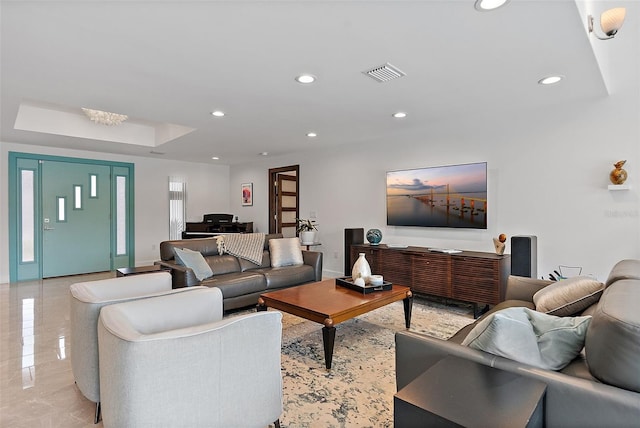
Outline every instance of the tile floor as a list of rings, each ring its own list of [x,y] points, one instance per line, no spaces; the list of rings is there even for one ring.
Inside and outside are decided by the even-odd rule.
[[[84,397],[75,386],[68,351],[70,342],[69,305],[69,285],[76,282],[113,277],[115,273],[103,273],[0,285],[0,428],[62,427],[66,428],[85,427],[102,427],[102,423],[93,425],[95,405]]]

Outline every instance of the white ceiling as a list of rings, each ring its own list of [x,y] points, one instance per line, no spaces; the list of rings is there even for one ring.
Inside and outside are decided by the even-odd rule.
[[[200,162],[234,164],[255,160],[262,151],[272,156],[297,151],[402,136],[417,141],[427,141],[429,136],[441,135],[454,126],[473,127],[487,118],[512,115],[606,95],[606,88],[575,0],[514,0],[494,12],[477,12],[473,0],[375,1],[22,1],[1,2],[1,141]],[[132,124],[167,123],[196,130],[164,144],[108,142],[109,138],[85,138],[14,129],[21,103],[57,107],[60,111],[73,112],[83,107],[127,114]],[[361,72],[388,62],[405,72],[406,77],[380,84]],[[563,83],[545,88],[536,83],[543,76],[557,73],[567,76]],[[293,78],[304,71],[319,77],[314,85],[299,85]],[[116,132],[114,127],[93,124],[86,119],[86,126],[102,127],[100,133]],[[390,115],[397,110],[407,111],[408,117],[399,121]],[[209,113],[217,108],[226,111],[225,118],[214,118]],[[60,126],[72,126],[76,122],[58,117]],[[305,134],[311,130],[319,134],[312,142]]]

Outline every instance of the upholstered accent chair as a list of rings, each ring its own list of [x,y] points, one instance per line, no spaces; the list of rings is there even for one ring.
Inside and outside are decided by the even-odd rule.
[[[194,290],[194,288],[188,288],[176,290],[172,290],[172,279],[169,272],[161,272],[149,274],[139,275],[76,283],[70,286],[70,294],[71,362],[73,374],[78,388],[85,397],[96,404],[95,423],[100,420],[100,395],[97,327],[100,311],[102,307],[116,303],[162,295],[173,294]]]
[[[102,309],[98,326],[102,412],[104,426],[121,428],[162,426],[179,427],[265,427],[274,422],[278,427],[282,406],[281,347],[282,315],[275,311],[233,316],[222,319],[223,298],[219,288],[209,288],[179,295],[158,297],[107,306]]]

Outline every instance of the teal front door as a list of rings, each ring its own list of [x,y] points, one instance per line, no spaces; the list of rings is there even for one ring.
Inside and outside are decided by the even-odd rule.
[[[42,278],[94,272],[107,271],[111,269],[111,211],[110,166],[45,160],[41,162],[42,182]]]

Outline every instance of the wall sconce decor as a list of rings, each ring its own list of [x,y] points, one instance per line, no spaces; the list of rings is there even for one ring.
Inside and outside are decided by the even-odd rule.
[[[595,37],[601,40],[608,40],[614,38],[618,31],[623,25],[626,13],[626,9],[622,7],[620,8],[614,8],[606,11],[601,14],[600,25],[602,30],[606,37],[598,35],[594,30],[594,19],[592,15],[588,15],[587,22],[589,33],[593,33]]]

